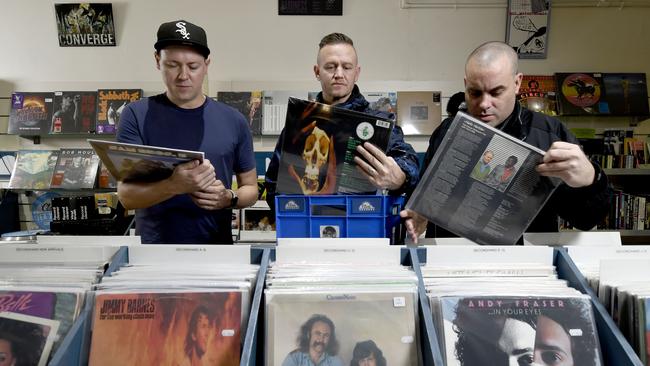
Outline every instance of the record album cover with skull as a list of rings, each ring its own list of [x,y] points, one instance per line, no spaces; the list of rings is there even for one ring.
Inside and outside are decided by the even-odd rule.
[[[299,194],[310,195],[343,193],[347,194],[362,193],[376,193],[376,189],[358,169],[354,160],[354,156],[360,156],[356,151],[356,146],[368,141],[385,152],[395,122],[371,115],[290,97],[287,113],[278,177],[277,192],[281,194]]]

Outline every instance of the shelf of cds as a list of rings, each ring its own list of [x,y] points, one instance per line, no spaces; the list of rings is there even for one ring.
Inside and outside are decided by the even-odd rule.
[[[581,365],[643,365],[570,257],[566,249],[534,246],[434,246],[410,248],[336,239],[299,243],[302,239],[289,239],[275,248],[258,248],[246,246],[211,246],[135,245],[120,248],[94,247],[94,275],[85,288],[94,296],[83,296],[76,320],[69,322],[67,335],[58,342],[52,338],[49,365],[172,364],[201,359],[220,365],[280,365],[307,359],[313,350],[322,359],[348,364],[369,358],[401,365],[462,365],[478,355],[485,362],[507,357],[507,345],[527,350],[517,358],[522,362],[540,357],[556,357],[542,351],[553,333],[570,346],[562,355]],[[66,272],[81,266],[83,253],[91,253],[82,246],[67,247],[50,245],[0,245],[2,272],[23,273],[28,261],[41,267],[32,276],[56,278],[60,288],[63,275],[42,274],[53,267],[37,257],[64,264]],[[518,344],[507,340],[507,334],[515,334]],[[8,318],[0,315],[0,324]],[[28,321],[27,314],[18,320]]]

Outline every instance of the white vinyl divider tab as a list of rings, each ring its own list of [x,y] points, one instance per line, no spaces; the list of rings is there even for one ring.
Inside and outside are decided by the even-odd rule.
[[[524,245],[541,245],[564,246],[621,246],[622,244],[620,232],[616,231],[562,231],[564,232],[544,233],[524,233]]]
[[[650,257],[648,258],[630,258],[604,259],[600,261],[600,272],[599,276],[600,284],[608,284],[622,282],[628,282],[634,279],[641,281],[646,281],[650,276]]]
[[[287,245],[293,245],[300,246],[298,245],[313,246],[327,246],[331,245],[338,246],[342,246],[346,245],[358,247],[359,246],[390,246],[390,238],[277,238],[277,246],[279,247]]]
[[[9,263],[13,262],[24,263],[94,263],[107,261],[120,248],[116,247],[82,246],[66,246],[23,244],[10,244],[0,246],[0,262]]]
[[[635,245],[633,246],[600,246],[596,247],[572,246],[566,248],[569,255],[574,263],[584,265],[598,265],[601,260],[606,259],[640,258],[650,257],[650,246],[646,245]]]
[[[467,263],[485,263],[489,264],[506,263],[533,263],[547,265],[553,265],[553,248],[549,247],[525,246],[427,246],[427,259],[426,266],[446,266]]]
[[[199,264],[250,264],[251,258],[251,250],[249,245],[147,245],[132,246],[128,248],[130,264],[150,264],[167,263],[186,264],[189,266]]]
[[[376,264],[399,265],[401,261],[401,247],[397,246],[374,245],[362,245],[358,246],[349,244],[315,245],[293,245],[287,244],[276,247],[276,263],[318,263],[363,264]]]
[[[115,236],[105,235],[107,236],[95,235],[90,236],[82,235],[37,235],[36,237],[38,245],[86,245],[91,246],[95,245],[120,246],[141,245],[141,240],[140,236]]]

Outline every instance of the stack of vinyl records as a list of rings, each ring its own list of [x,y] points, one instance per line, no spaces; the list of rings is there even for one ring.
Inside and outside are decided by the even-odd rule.
[[[186,261],[177,255],[177,262],[155,262],[145,263],[136,261],[124,266],[109,277],[105,277],[97,287],[93,318],[94,326],[91,344],[89,365],[192,365],[196,364],[225,365],[239,365],[241,347],[245,333],[252,295],[259,266],[241,263],[199,263]],[[210,249],[191,246],[180,250],[195,250],[202,255]]]
[[[266,365],[323,364],[333,365],[364,364],[373,360],[379,365],[421,365],[421,356],[419,351],[417,311],[417,277],[411,269],[395,263],[361,263],[350,261],[324,263],[318,249],[308,246],[312,259],[301,262],[280,262],[283,246],[277,249],[278,261],[270,267],[266,280]],[[330,253],[339,251],[344,259],[357,250],[362,257],[361,249],[348,246],[345,248],[331,248]],[[384,248],[365,248],[370,253],[376,253]],[[374,257],[365,255],[366,259],[381,257],[377,253]]]
[[[428,264],[422,268],[423,279],[430,302],[440,348],[448,366],[457,365],[475,365],[500,364],[521,365],[527,364],[546,365],[572,364],[579,365],[599,365],[603,364],[590,298],[567,286],[566,282],[557,278],[554,267],[551,263],[531,262],[472,262],[470,257],[467,263],[461,260],[443,265]]]
[[[104,261],[69,261],[63,264],[61,253],[69,249],[84,252],[83,248],[68,248],[28,245],[8,245],[0,247],[0,340],[13,351],[4,350],[0,353],[5,359],[10,359],[18,365],[46,365],[49,359],[59,348],[74,323],[79,317],[85,305],[86,294],[99,279],[103,272]],[[102,248],[91,249],[102,252]]]
[[[650,319],[648,315],[650,308],[650,285],[647,280],[650,273],[650,246],[620,247],[613,246],[594,248],[570,248],[569,252],[576,264],[598,296],[599,300],[605,307],[620,330],[645,365],[650,364]]]

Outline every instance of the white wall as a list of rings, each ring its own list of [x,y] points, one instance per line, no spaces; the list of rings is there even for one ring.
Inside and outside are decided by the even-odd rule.
[[[333,31],[343,32],[354,38],[362,68],[360,84],[362,90],[442,90],[444,98],[462,89],[463,66],[466,54],[483,41],[505,39],[505,8],[443,9],[438,8],[400,9],[400,0],[344,0],[344,15],[339,17],[277,16],[276,0],[137,0],[113,2],[118,47],[62,48],[58,46],[53,0],[2,1],[0,15],[0,97],[7,97],[13,90],[42,91],[81,89],[93,90],[102,87],[142,87],[148,95],[163,89],[153,62],[153,45],[157,28],[161,22],[184,18],[206,28],[213,59],[209,73],[209,95],[214,96],[218,90],[285,89],[319,89],[311,71],[316,57],[317,44],[322,36]],[[548,58],[544,60],[522,60],[519,67],[524,73],[547,74],[563,71],[650,72],[650,8],[594,8],[553,8],[550,25]],[[30,148],[32,141],[14,136],[0,135],[0,148]],[[43,146],[84,145],[83,139],[42,138]],[[276,138],[256,138],[255,144],[258,151],[272,150]],[[409,138],[417,151],[425,151],[428,138]],[[6,114],[7,99],[0,107],[0,114]]]

